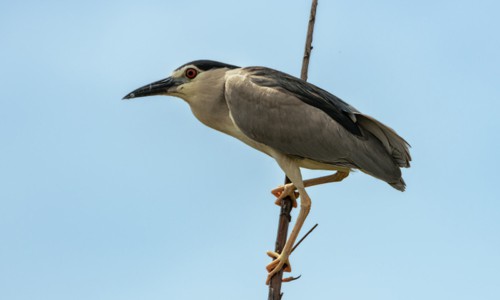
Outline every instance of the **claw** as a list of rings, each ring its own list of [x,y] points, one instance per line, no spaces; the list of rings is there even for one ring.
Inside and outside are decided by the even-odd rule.
[[[291,272],[292,268],[287,255],[286,258],[282,255],[273,251],[268,251],[267,254],[270,257],[274,259],[271,263],[266,266],[266,268],[269,273],[266,282],[267,285],[269,285],[271,278],[282,269],[283,269],[284,272]]]
[[[274,259],[266,268],[268,271],[269,273],[272,269],[272,266],[277,263],[278,260],[281,260],[281,254],[278,253],[273,251],[267,251],[267,255],[272,258]],[[291,272],[291,265],[288,258],[284,261],[284,272]]]
[[[285,184],[287,185],[283,185],[276,188],[271,191],[272,194],[277,197],[276,201],[275,202],[276,205],[281,206],[281,200],[289,195],[292,199],[293,203],[293,207],[296,208],[297,207],[297,203],[296,199],[301,195],[296,191],[295,190],[295,186],[292,184]]]
[[[279,198],[282,194],[284,190],[284,186],[280,186],[280,187],[274,189],[270,192],[276,197]],[[294,190],[294,195],[297,199],[300,195],[299,192],[295,191]]]
[[[283,192],[284,188],[282,187],[278,187],[271,191],[271,195],[272,194],[277,198],[279,198]],[[294,191],[294,194],[295,198],[299,198],[300,194],[298,193],[300,192]]]

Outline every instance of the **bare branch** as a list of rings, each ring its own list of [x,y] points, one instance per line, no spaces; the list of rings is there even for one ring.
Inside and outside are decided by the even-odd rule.
[[[312,0],[311,12],[310,15],[307,34],[304,53],[302,66],[301,73],[301,79],[305,81],[307,81],[308,77],[308,72],[309,62],[311,54],[312,48],[313,50],[312,44],[314,27],[315,23],[316,16],[316,12],[318,1],[316,0]]]

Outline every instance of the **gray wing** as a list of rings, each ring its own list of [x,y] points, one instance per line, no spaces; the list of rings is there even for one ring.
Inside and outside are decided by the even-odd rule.
[[[243,69],[251,75],[251,80],[256,84],[263,87],[268,87],[282,91],[282,92],[298,98],[304,102],[317,108],[323,111],[331,117],[351,133],[358,136],[362,135],[359,127],[356,123],[356,118],[355,114],[359,112],[347,103],[334,95],[316,86],[288,74],[268,68],[260,67],[248,67]]]
[[[362,170],[389,183],[399,181],[401,177],[401,173],[396,162],[383,143],[377,136],[366,130],[356,122],[356,115],[361,116],[355,109],[338,98],[322,98],[321,93],[329,93],[314,87],[299,86],[304,92],[295,93],[292,86],[294,77],[287,75],[284,80],[292,80],[291,84],[270,83],[274,79],[263,76],[266,68],[257,68],[258,73],[253,72],[254,68],[242,70],[240,74],[231,75],[227,79],[225,89],[225,97],[234,122],[243,133],[253,140],[271,147],[286,154],[309,159],[328,164],[354,167]],[[322,108],[328,105],[337,112],[334,117]],[[306,97],[311,92],[316,95],[313,99]],[[358,134],[352,133],[353,127],[357,128]],[[318,104],[319,100],[325,103]]]

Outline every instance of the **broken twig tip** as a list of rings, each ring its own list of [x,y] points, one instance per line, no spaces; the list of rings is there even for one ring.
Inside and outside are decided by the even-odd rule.
[[[299,276],[295,277],[290,276],[292,277],[283,278],[282,281],[283,282],[291,282],[296,280],[302,277],[301,276],[300,274]]]

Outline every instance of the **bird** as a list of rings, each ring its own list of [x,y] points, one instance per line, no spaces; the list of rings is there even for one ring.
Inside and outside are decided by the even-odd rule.
[[[125,95],[124,100],[149,96],[162,95],[178,97],[188,103],[194,116],[206,126],[236,138],[251,147],[272,157],[290,180],[289,184],[281,185],[271,191],[277,198],[275,203],[279,205],[284,197],[292,197],[294,207],[298,207],[296,199],[300,197],[300,207],[297,219],[281,253],[267,251],[274,260],[265,267],[268,272],[266,283],[280,270],[291,271],[289,258],[294,244],[311,208],[311,200],[305,188],[314,185],[343,181],[351,171],[358,170],[387,183],[397,190],[404,191],[406,185],[402,177],[401,168],[409,168],[411,159],[408,143],[391,128],[372,117],[362,113],[352,106],[325,90],[310,83],[280,71],[260,66],[241,67],[212,60],[196,60],[182,65],[174,70],[169,77],[143,86]],[[332,175],[306,180],[302,179],[301,168],[334,171]]]

